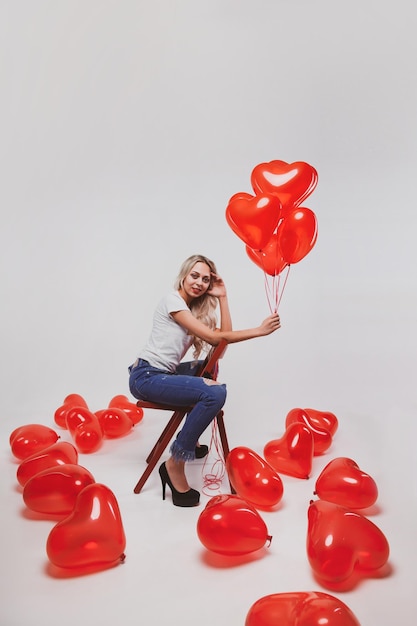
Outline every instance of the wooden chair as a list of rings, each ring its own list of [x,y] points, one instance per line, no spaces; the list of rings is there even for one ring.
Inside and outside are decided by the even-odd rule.
[[[146,460],[147,466],[145,470],[134,488],[134,493],[138,494],[141,490],[170,442],[185,416],[190,411],[192,407],[175,407],[143,401],[137,401],[137,406],[146,409],[152,409],[173,411],[173,413]],[[218,369],[218,361],[223,355],[227,346],[227,342],[221,339],[221,342],[211,350],[201,365],[200,369],[196,375],[201,377],[205,376],[216,380]],[[223,417],[224,413],[221,409],[215,419],[217,423],[224,459],[226,461],[229,451],[228,442]]]

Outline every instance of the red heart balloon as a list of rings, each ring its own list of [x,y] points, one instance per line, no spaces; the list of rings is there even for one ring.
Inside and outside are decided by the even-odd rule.
[[[320,499],[335,503],[349,508],[358,509],[366,508],[371,506],[376,502],[378,495],[378,488],[373,478],[368,474],[362,471],[354,460],[346,457],[338,457],[329,462],[324,468],[317,479],[315,487],[315,493]]]
[[[284,434],[280,439],[272,440],[267,443],[264,448],[264,456],[268,463],[279,472],[298,478],[303,478],[308,479],[311,472],[314,447],[314,443],[313,436],[310,429],[302,423],[299,422],[288,425]]]
[[[66,421],[67,427],[73,439],[76,446],[81,453],[90,453],[94,452],[101,446],[103,438],[103,432],[97,416],[88,409],[84,407],[71,407],[66,416]]]
[[[337,598],[326,593],[310,591],[311,592],[295,592],[272,594],[257,600],[250,609],[246,617],[245,626],[356,626],[360,626],[359,622],[348,606]]]
[[[272,195],[264,194],[247,198],[242,194],[236,194],[229,201],[226,211],[226,219],[233,232],[251,248],[257,250],[261,250],[269,241],[279,222],[281,210],[281,203],[277,197]]]
[[[290,164],[280,160],[274,160],[267,163],[260,163],[253,170],[251,176],[251,182],[255,193],[265,193],[274,194],[278,196],[280,200],[285,214],[286,210],[299,206],[312,192],[316,187],[318,179],[317,171],[309,164],[301,161]]]
[[[54,414],[54,420],[56,424],[62,428],[67,428],[66,421],[66,416],[70,408],[75,407],[83,407],[88,409],[88,406],[84,398],[81,395],[73,393],[75,394],[69,394],[64,400],[63,404],[57,408]]]
[[[251,260],[267,274],[271,276],[278,276],[288,264],[283,258],[279,245],[278,236],[275,232],[265,247],[261,250],[255,250],[246,245],[246,250],[247,254]]]
[[[114,407],[103,409],[95,412],[101,426],[104,436],[111,438],[116,438],[121,437],[129,433],[133,427],[133,422],[123,409]]]
[[[307,554],[311,567],[324,586],[330,583],[339,583],[347,580],[356,572],[365,575],[385,565],[389,556],[389,545],[385,536],[379,528],[366,517],[345,507],[327,501],[320,500],[311,502],[308,511]]]
[[[141,421],[144,415],[144,412],[142,408],[131,402],[128,399],[125,395],[115,395],[111,400],[109,404],[109,408],[120,408],[126,413],[133,423],[135,425]]]
[[[221,495],[212,497],[198,518],[197,527],[197,534],[202,544],[209,550],[222,555],[237,556],[253,552],[263,547],[267,541],[271,541],[272,537],[268,533],[265,523],[253,506],[238,496],[234,495]]]
[[[33,476],[25,485],[23,492],[23,499],[27,507],[33,511],[45,514],[59,515],[62,514],[67,515],[73,511],[78,495],[85,487],[95,482],[93,475],[85,468],[77,464],[66,464],[55,467],[51,467],[40,472]]]
[[[277,232],[278,241],[282,257],[287,264],[294,264],[300,261],[311,251],[315,244],[317,239],[317,220],[314,212],[307,208],[300,207],[289,212],[280,223]]]
[[[51,530],[47,540],[46,549],[49,560],[59,568],[80,568],[93,566],[106,567],[123,561],[125,557],[124,553],[126,542],[119,506],[115,496],[111,490],[103,484],[93,483],[84,488],[78,495],[73,511],[69,516],[56,524]]]
[[[229,452],[226,462],[226,468],[230,482],[239,496],[256,507],[271,507],[279,503],[283,495],[283,484],[280,477],[273,467],[252,450],[246,447],[241,446],[233,449]]]
[[[70,442],[57,442],[26,459],[17,467],[17,481],[23,486],[34,476],[38,473],[46,469],[66,464],[77,464],[78,458],[78,451]]]
[[[230,198],[228,204],[238,199],[244,199],[249,200],[253,198],[254,197],[253,194],[252,194],[245,192],[237,192]]]
[[[318,455],[322,454],[330,448],[332,441],[332,437],[329,431],[315,425],[306,411],[300,408],[294,408],[288,412],[285,423],[287,428],[290,424],[297,423],[303,423],[309,428],[313,436],[314,448],[313,454]]]
[[[21,460],[28,458],[37,452],[53,444],[59,439],[59,435],[52,429],[44,425],[38,424],[27,424],[17,428],[10,433],[9,441],[13,455]]]
[[[333,438],[338,428],[338,420],[335,414],[328,412],[310,408],[305,408],[304,411],[308,414],[310,423],[315,427],[321,428],[329,431]]]

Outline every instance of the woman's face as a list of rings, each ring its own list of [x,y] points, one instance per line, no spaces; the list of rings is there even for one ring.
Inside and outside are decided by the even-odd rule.
[[[197,262],[186,276],[183,281],[182,287],[179,291],[186,301],[188,303],[202,295],[209,289],[211,282],[211,272],[209,266],[202,262]]]

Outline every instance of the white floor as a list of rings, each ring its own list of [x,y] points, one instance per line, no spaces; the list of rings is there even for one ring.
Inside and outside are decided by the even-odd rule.
[[[1,537],[2,601],[1,605],[2,625],[19,626],[35,624],[69,626],[85,619],[88,623],[111,625],[120,620],[127,626],[145,623],[157,625],[166,623],[243,625],[248,610],[258,598],[272,593],[313,590],[331,593],[348,604],[362,625],[412,624],[416,610],[415,587],[416,458],[414,448],[415,435],[413,399],[401,381],[392,380],[390,388],[372,387],[363,398],[364,388],[353,398],[346,389],[346,396],[336,400],[336,379],[333,391],[329,391],[329,403],[314,408],[334,411],[339,420],[339,427],[329,451],[323,457],[314,457],[312,477],[306,481],[281,475],[284,483],[284,497],[276,511],[259,511],[273,537],[271,546],[245,557],[223,557],[207,551],[200,542],[196,533],[197,518],[211,495],[203,495],[199,508],[183,509],[171,505],[170,496],[163,502],[157,474],[152,475],[141,494],[133,495],[133,488],[144,466],[144,458],[162,426],[164,414],[147,414],[131,434],[122,439],[107,441],[97,453],[80,456],[79,462],[92,472],[96,480],[112,488],[120,505],[127,541],[125,564],[87,576],[60,575],[49,564],[45,550],[46,539],[55,522],[30,513],[24,503],[15,475],[18,464],[8,449],[7,438],[13,427],[29,422],[15,417],[1,423],[2,456],[1,465],[2,532]],[[328,461],[336,456],[349,456],[375,478],[379,489],[379,497],[370,517],[386,535],[391,547],[389,567],[362,581],[352,590],[334,592],[318,585],[307,560],[305,546],[308,503],[313,497],[315,479]],[[239,368],[238,357],[246,354],[243,346],[231,346],[222,365],[225,378],[230,378],[229,395],[225,413],[231,447],[244,444],[261,454],[265,443],[282,435],[287,408],[304,404],[295,402],[284,410],[280,399],[270,395],[257,404],[254,388],[248,396],[241,391],[250,388],[250,373],[244,370],[234,376],[229,367]],[[202,488],[203,462],[197,461],[188,467],[191,485]],[[227,483],[214,493],[228,493]],[[63,440],[72,441],[66,431],[60,431]],[[50,417],[43,423],[55,427]],[[382,365],[374,362],[375,372]]]

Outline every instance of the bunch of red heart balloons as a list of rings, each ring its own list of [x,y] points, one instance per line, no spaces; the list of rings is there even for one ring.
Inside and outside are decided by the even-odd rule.
[[[271,308],[273,308],[272,297],[276,308],[283,293],[279,294],[279,277],[283,270],[300,261],[309,253],[316,243],[318,230],[316,216],[312,209],[300,206],[316,187],[318,178],[316,169],[304,161],[289,163],[279,160],[257,164],[251,174],[251,184],[255,195],[244,192],[238,192],[231,197],[226,208],[226,220],[233,232],[244,242],[247,255],[265,273],[267,297]],[[273,277],[269,286],[268,277]]]
[[[46,543],[46,553],[52,565],[75,572],[94,571],[113,566],[124,561],[126,540],[118,502],[113,492],[105,485],[96,482],[92,474],[78,463],[78,452],[95,452],[104,437],[120,437],[130,431],[143,417],[143,411],[124,396],[115,396],[111,401],[108,408],[94,413],[90,411],[84,399],[79,394],[71,394],[56,411],[54,417],[57,425],[68,429],[75,443],[62,441],[55,430],[41,424],[26,424],[15,429],[10,435],[9,440],[12,453],[20,462],[17,469],[17,479],[23,490],[23,502],[34,513],[61,518],[51,530]]]
[[[242,446],[233,448],[226,459],[226,469],[234,495],[212,497],[198,518],[197,536],[206,548],[216,553],[233,557],[253,552],[262,548],[272,539],[258,510],[274,510],[282,500],[284,489],[280,473],[297,478],[307,479],[311,475],[313,457],[322,455],[329,450],[338,426],[338,418],[332,413],[309,408],[294,408],[286,415],[284,436],[265,445],[263,458],[250,448]],[[371,509],[378,497],[378,490],[374,479],[362,470],[354,460],[346,457],[338,457],[328,462],[317,478],[314,493],[320,499],[310,501],[307,512],[307,533],[306,550],[309,563],[316,579],[322,586],[332,589],[351,589],[361,577],[371,576],[382,571],[389,558],[389,545],[384,533],[359,510]],[[284,626],[289,626],[295,623],[305,626],[334,625],[359,626],[359,622],[348,607],[338,599],[326,593],[302,591],[266,596],[255,603],[248,613],[245,626],[272,626],[278,622]]]

